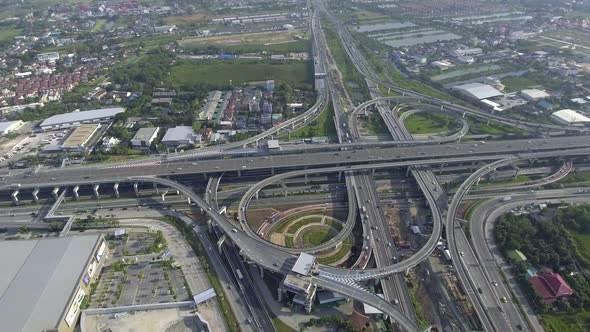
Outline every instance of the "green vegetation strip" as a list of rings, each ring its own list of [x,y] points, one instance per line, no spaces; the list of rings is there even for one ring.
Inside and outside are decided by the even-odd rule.
[[[410,297],[418,322],[419,327],[422,329],[426,329],[429,325],[425,317],[424,311],[417,297],[416,291],[415,287],[409,287],[409,291]]]
[[[215,270],[211,268],[212,264],[202,245],[195,235],[191,227],[179,219],[170,216],[162,218],[164,221],[169,223],[176,227],[183,235],[197,256],[201,264],[201,266],[207,275],[209,280],[213,287],[219,301],[220,307],[228,328],[228,331],[236,332],[240,330],[237,320],[225,295],[224,290],[216,274]]]
[[[308,216],[310,217],[305,217],[301,220],[300,220],[293,224],[289,227],[287,232],[289,233],[294,234],[305,225],[316,223],[320,223],[322,219],[321,217],[317,216]]]
[[[343,258],[350,252],[351,242],[351,238],[349,237],[350,238],[346,238],[340,246],[338,252],[337,252],[333,255],[326,257],[320,257],[317,259],[320,264],[325,264],[327,265],[335,263],[339,261]]]
[[[336,137],[337,133],[334,121],[334,111],[331,103],[329,103],[325,110],[314,120],[307,125],[291,133],[290,138],[295,139],[307,138],[325,136],[332,137]]]
[[[587,311],[574,314],[546,314],[541,316],[544,327],[547,332],[585,332],[590,331],[590,312]]]
[[[290,327],[277,317],[274,317],[272,320],[274,326],[277,332],[298,332]]]

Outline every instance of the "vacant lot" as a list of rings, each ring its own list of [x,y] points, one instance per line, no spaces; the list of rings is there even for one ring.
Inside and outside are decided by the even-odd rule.
[[[272,31],[255,33],[222,35],[216,36],[183,39],[178,42],[181,47],[208,46],[228,46],[250,44],[259,44],[268,45],[284,43],[300,40],[305,33],[301,30],[292,30]]]
[[[543,324],[547,332],[585,332],[590,331],[590,312],[584,312],[576,314],[548,314],[542,316]]]
[[[247,82],[257,82],[272,79],[279,83],[283,82],[295,87],[301,88],[312,83],[313,79],[313,73],[311,61],[284,62],[276,62],[272,63],[268,62],[241,60],[208,60],[204,61],[181,61],[177,64],[173,66],[170,77],[171,81],[171,85],[176,86],[188,85],[200,83],[207,83],[216,86],[228,86],[232,79],[232,85],[237,86]]]

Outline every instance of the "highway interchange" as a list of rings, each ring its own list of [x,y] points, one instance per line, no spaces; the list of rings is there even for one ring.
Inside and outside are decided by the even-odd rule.
[[[336,85],[340,83],[330,74],[322,83],[316,82],[318,101],[309,110],[292,121],[248,140],[219,148],[104,166],[100,165],[62,169],[43,169],[32,172],[16,172],[1,178],[0,189],[10,191],[43,188],[101,185],[117,183],[152,183],[179,191],[209,215],[246,257],[265,269],[284,274],[289,273],[300,249],[290,249],[272,244],[259,237],[247,224],[248,205],[256,193],[270,185],[290,178],[327,173],[343,173],[346,181],[349,215],[345,228],[336,238],[315,248],[304,250],[311,253],[335,246],[350,234],[359,214],[361,220],[368,221],[362,226],[365,252],[374,255],[377,267],[358,270],[319,265],[310,279],[318,286],[338,292],[382,310],[407,331],[419,331],[402,277],[399,273],[411,269],[431,255],[445,228],[453,263],[486,331],[515,331],[517,327],[535,330],[539,324],[524,318],[514,302],[503,304],[498,299],[509,294],[508,285],[491,286],[492,282],[501,279],[496,265],[484,266],[481,262],[495,262],[496,258],[489,244],[489,229],[486,222],[514,207],[540,200],[566,199],[582,201],[577,192],[526,194],[508,204],[499,199],[480,207],[482,212],[474,222],[477,226],[469,230],[477,245],[472,249],[456,219],[457,209],[473,185],[488,173],[519,161],[547,158],[586,156],[590,150],[590,136],[556,137],[502,141],[476,141],[456,143],[468,130],[464,121],[458,133],[416,144],[396,112],[400,109],[423,103],[428,105],[430,111],[438,109],[459,114],[490,118],[500,123],[538,132],[587,132],[587,128],[523,124],[510,119],[420,95],[377,80],[354,45],[348,32],[319,1],[315,1],[312,23],[316,72],[325,72],[327,59],[325,38],[321,28],[320,11],[339,27],[339,33],[347,51],[360,72],[367,78],[373,100],[351,109],[350,105],[342,104]],[[391,233],[387,232],[387,223],[376,192],[371,170],[409,167],[432,212],[433,230],[426,244],[411,257],[399,262]],[[303,146],[276,153],[232,155],[230,151],[254,144],[283,130],[290,130],[306,124],[324,110],[330,95],[337,118],[340,144],[309,147]],[[238,226],[218,212],[217,189],[222,174],[264,172],[266,178],[249,188],[239,201]],[[352,122],[356,114],[372,104],[376,106],[398,146],[376,146],[364,142]],[[489,162],[466,179],[450,201],[428,165],[475,164]],[[210,179],[205,199],[196,194],[191,188],[168,177],[196,174]],[[369,279],[381,279],[386,299],[381,299],[357,284]],[[403,92],[403,96],[382,98],[378,93],[377,84]],[[244,287],[249,304],[260,308],[260,297]],[[243,266],[236,253],[230,251],[226,256],[231,267]],[[267,328],[270,320],[263,311],[256,319],[256,323]],[[387,100],[395,101],[398,109],[390,110]],[[399,298],[404,305],[397,306],[391,303]]]

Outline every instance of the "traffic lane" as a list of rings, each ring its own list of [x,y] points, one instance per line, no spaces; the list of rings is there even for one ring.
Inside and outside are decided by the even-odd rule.
[[[457,231],[455,234],[455,240],[460,251],[459,253],[461,262],[466,270],[475,287],[474,291],[476,296],[480,298],[483,306],[487,313],[490,317],[498,331],[514,331],[506,316],[502,307],[502,303],[500,299],[504,296],[508,298],[509,294],[501,293],[497,293],[484,274],[474,253],[471,249],[470,243],[462,231]]]
[[[41,170],[29,178],[48,178],[62,176],[66,174],[72,174],[76,176],[91,176],[90,171],[102,170],[103,173],[117,174],[129,168],[134,169],[134,173],[137,173],[137,168],[147,171],[155,170],[172,172],[181,171],[183,167],[188,167],[194,172],[214,172],[223,169],[241,170],[242,169],[280,167],[303,164],[308,165],[319,165],[365,161],[403,159],[411,157],[415,159],[427,159],[435,157],[446,157],[450,155],[473,155],[505,152],[518,152],[530,149],[538,150],[555,149],[562,149],[576,147],[590,147],[590,137],[582,136],[575,140],[559,138],[523,140],[489,142],[485,144],[477,143],[456,143],[452,144],[414,147],[393,147],[389,148],[320,152],[311,153],[304,155],[299,154],[271,155],[260,157],[250,157],[246,156],[227,159],[201,160],[196,162],[148,163],[139,167],[130,167],[110,168],[108,164],[100,168],[78,168]]]

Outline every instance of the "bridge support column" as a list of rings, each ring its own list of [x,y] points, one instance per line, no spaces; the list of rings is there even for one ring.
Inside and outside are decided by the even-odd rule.
[[[139,193],[138,183],[136,182],[134,182],[133,185],[134,192],[136,197],[139,197],[140,196]]]
[[[190,198],[191,197],[187,197],[187,203],[190,205],[192,202]]]
[[[225,234],[220,237],[220,238],[217,242],[217,247],[219,254],[222,254],[222,246],[226,238],[226,236]]]
[[[410,167],[407,167],[406,173],[406,177],[409,177],[410,173]]]
[[[96,199],[100,199],[100,195],[99,190],[100,186],[99,184],[95,184],[93,187],[93,189],[94,195]]]
[[[239,170],[237,171],[238,177],[241,177],[241,171]]]
[[[372,176],[376,175],[375,174],[376,169],[375,171],[374,167],[371,171]]]
[[[277,296],[278,302],[282,302],[283,298],[283,289],[282,285],[278,287],[277,292]]]
[[[462,115],[462,118],[465,118],[466,114],[465,110]]]
[[[307,185],[308,183],[308,174],[305,174],[304,177],[304,184]]]
[[[475,185],[478,186],[481,180],[481,176],[480,178],[478,178]]]
[[[35,188],[32,193],[32,196],[35,203],[38,203],[39,201],[38,192],[39,194],[39,188]]]
[[[274,167],[272,167],[270,168],[271,174],[271,175],[275,175],[275,171]]]
[[[211,219],[207,219],[207,228],[209,233],[213,233],[213,224]]]
[[[119,198],[120,196],[118,189],[119,185],[119,183],[115,183],[113,186],[114,193],[116,198]]]
[[[58,199],[59,195],[58,196],[59,191],[59,187],[55,187],[52,192],[53,195],[56,200]]]
[[[154,190],[156,191],[156,194],[159,194],[159,189],[157,183],[153,183]]]
[[[262,278],[264,278],[264,268],[261,266],[259,266],[260,276]]]
[[[80,198],[78,193],[79,189],[79,186],[75,186],[72,191],[73,193],[74,198],[77,202]]]
[[[255,192],[255,198],[258,199],[259,199],[259,190]]]
[[[19,201],[18,197],[19,191],[18,189],[14,191],[11,194],[12,199],[14,204],[17,205],[19,205]]]
[[[165,202],[165,197],[168,192],[168,189],[166,189],[162,191],[160,195],[161,195],[161,198],[162,202]]]
[[[291,126],[291,129],[294,130],[295,128],[295,124],[294,122]]]
[[[391,88],[389,86],[388,88],[388,94],[392,93],[391,92]]]
[[[338,182],[342,182],[342,178],[343,172],[338,172]]]

